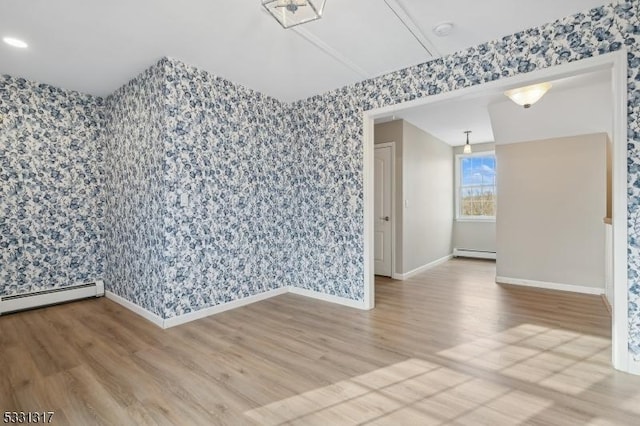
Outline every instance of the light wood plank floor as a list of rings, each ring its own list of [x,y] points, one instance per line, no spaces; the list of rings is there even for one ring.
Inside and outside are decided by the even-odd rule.
[[[610,366],[610,319],[599,297],[495,285],[495,264],[489,261],[455,259],[405,282],[379,278],[376,285],[376,310],[364,312],[292,295],[285,295],[164,331],[105,298],[90,300],[0,317],[0,411],[55,411],[53,424],[206,424],[397,425],[460,424],[607,425],[640,423],[640,378],[614,371]]]

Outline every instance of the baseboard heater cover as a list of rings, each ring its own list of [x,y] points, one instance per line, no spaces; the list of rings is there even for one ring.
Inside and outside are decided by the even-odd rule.
[[[40,307],[46,306],[87,298],[104,296],[104,283],[101,279],[93,282],[38,291],[28,293],[5,296],[0,296],[0,315]]]
[[[455,248],[453,252],[453,257],[467,257],[471,258],[490,259],[496,259],[496,252],[468,249],[461,249]]]

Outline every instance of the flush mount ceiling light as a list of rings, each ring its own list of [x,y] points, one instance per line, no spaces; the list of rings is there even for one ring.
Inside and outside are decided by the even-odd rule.
[[[326,0],[263,0],[262,3],[264,7],[280,24],[284,28],[290,28],[294,26],[313,21],[321,18]]]
[[[504,94],[517,104],[526,108],[528,108],[540,100],[548,90],[552,87],[551,83],[546,82],[543,83],[517,88],[504,92]]]
[[[453,29],[453,23],[449,22],[446,22],[436,25],[433,29],[434,34],[440,37],[444,37],[450,35]]]
[[[10,37],[3,37],[3,42],[13,47],[20,48],[24,49],[28,47],[28,44],[24,41],[16,38]]]
[[[464,146],[463,153],[466,154],[471,154],[472,152],[471,147],[469,141],[469,133],[470,135],[471,131],[464,131],[464,132],[466,135],[466,142]]]

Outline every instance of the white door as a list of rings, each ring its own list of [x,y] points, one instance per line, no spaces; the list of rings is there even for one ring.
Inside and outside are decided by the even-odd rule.
[[[374,221],[375,247],[374,253],[375,275],[392,276],[392,264],[391,260],[392,252],[392,233],[391,202],[393,161],[392,146],[375,147],[375,204],[374,211],[375,217]]]

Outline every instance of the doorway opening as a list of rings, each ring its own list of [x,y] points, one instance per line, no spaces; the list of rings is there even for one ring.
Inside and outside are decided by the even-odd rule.
[[[624,371],[630,371],[630,358],[628,350],[628,296],[627,273],[628,266],[627,253],[627,142],[627,55],[624,49],[620,51],[527,73],[478,85],[364,112],[363,122],[364,128],[364,234],[365,304],[373,309],[375,297],[374,272],[374,162],[374,123],[376,118],[384,117],[409,108],[446,101],[486,90],[504,89],[564,78],[608,69],[611,76],[612,86],[613,110],[611,170],[612,190],[612,199],[611,236],[613,305],[612,326],[612,363],[615,368]]]

